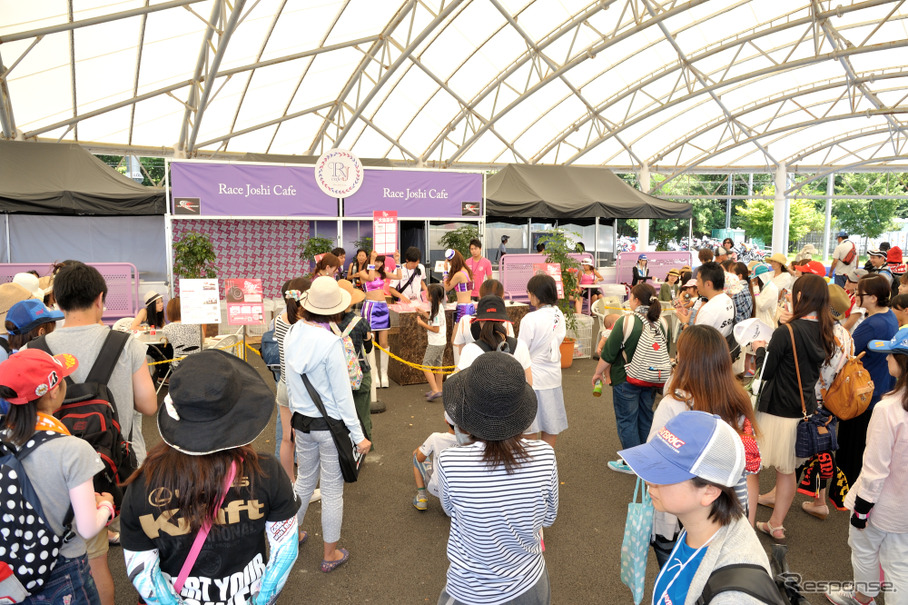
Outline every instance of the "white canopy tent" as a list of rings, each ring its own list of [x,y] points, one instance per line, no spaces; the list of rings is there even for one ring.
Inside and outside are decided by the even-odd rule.
[[[605,165],[615,170],[676,175],[689,171],[787,171],[906,170],[908,4],[891,0],[690,0],[686,2],[647,0],[323,0],[317,3],[280,0],[46,0],[40,2],[0,1],[0,136],[8,139],[77,141],[93,151],[193,157],[226,157],[241,153],[318,154],[335,146],[407,166],[485,168],[508,163]]]

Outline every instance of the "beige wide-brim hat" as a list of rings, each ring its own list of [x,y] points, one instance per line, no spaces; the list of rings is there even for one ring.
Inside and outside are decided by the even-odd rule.
[[[766,261],[768,262],[773,261],[771,262],[776,262],[783,266],[783,267],[787,267],[789,261],[787,257],[781,253],[776,252]]]
[[[35,298],[29,290],[16,283],[9,282],[9,283],[0,284],[0,334],[7,334],[5,323],[8,311],[18,302]]]
[[[350,306],[352,297],[350,293],[340,287],[332,277],[322,276],[313,280],[311,286],[302,296],[300,300],[301,306],[308,311],[320,315],[333,315],[344,311]]]

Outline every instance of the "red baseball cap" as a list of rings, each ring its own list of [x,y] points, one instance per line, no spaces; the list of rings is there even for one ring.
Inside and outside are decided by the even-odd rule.
[[[72,374],[78,367],[78,360],[70,354],[63,354],[52,356],[43,351],[35,349],[25,349],[14,354],[0,365],[0,385],[7,387],[16,392],[17,396],[6,399],[12,404],[22,405],[39,398],[52,390],[66,377]]]

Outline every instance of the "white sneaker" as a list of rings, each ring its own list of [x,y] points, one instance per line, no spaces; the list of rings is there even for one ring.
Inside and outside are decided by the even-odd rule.
[[[321,493],[319,488],[316,488],[310,498],[309,502],[311,503],[320,501],[321,497]]]
[[[875,605],[875,599],[871,598],[868,603],[863,603],[856,599],[854,591],[839,590],[837,591],[827,592],[825,595],[828,601],[837,605]]]

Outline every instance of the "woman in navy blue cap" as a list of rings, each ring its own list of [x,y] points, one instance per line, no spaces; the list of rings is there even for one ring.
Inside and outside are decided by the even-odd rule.
[[[633,274],[631,286],[635,286],[638,282],[644,282],[650,278],[648,266],[648,260],[646,254],[639,254],[636,265],[633,268]]]
[[[655,510],[676,515],[684,526],[669,559],[657,578],[653,590],[653,605],[692,605],[697,602],[714,570],[733,564],[757,565],[769,571],[768,559],[735,494],[734,487],[741,477],[745,464],[744,445],[735,430],[718,416],[698,411],[687,411],[675,416],[647,443],[619,452],[623,460],[646,482]],[[734,589],[717,594],[711,604],[754,604],[764,602]]]

